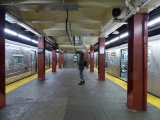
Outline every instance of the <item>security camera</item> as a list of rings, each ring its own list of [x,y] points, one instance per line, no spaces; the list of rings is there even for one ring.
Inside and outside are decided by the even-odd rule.
[[[121,14],[121,9],[119,8],[113,8],[112,12],[112,16],[116,18]]]

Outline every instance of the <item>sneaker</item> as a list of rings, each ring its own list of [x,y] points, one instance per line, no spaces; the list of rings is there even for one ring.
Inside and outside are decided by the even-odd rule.
[[[85,81],[83,79],[82,83],[85,84]]]
[[[82,81],[81,80],[79,84],[78,82],[78,85],[83,85],[85,83]]]

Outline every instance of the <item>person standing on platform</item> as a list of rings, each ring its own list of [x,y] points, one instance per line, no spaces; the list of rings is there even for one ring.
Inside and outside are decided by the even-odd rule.
[[[80,81],[79,85],[81,85],[85,84],[84,75],[83,77],[84,64],[84,54],[82,52],[80,55],[80,59],[78,63],[79,67],[80,77],[81,81]]]

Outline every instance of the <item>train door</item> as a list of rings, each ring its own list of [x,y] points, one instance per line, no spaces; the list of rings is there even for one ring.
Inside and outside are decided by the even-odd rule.
[[[78,66],[77,63],[79,60],[79,54],[75,53],[74,56],[74,67],[77,67]]]
[[[120,68],[121,66],[120,70],[120,74],[122,75],[120,75],[123,80],[127,81],[127,75],[128,61],[128,50],[126,49],[122,49],[121,52],[121,63]]]
[[[98,69],[98,54],[97,52],[96,59],[96,66]]]
[[[37,72],[37,62],[36,55],[36,51],[31,51],[31,73],[33,74]]]
[[[105,57],[105,71],[109,70],[108,69],[108,52],[106,52]]]
[[[47,56],[48,58],[48,68],[50,68],[50,56],[49,52]]]

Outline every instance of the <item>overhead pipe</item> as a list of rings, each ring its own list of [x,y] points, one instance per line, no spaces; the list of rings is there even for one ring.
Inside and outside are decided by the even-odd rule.
[[[120,19],[116,18],[113,17],[101,30],[101,32],[103,32],[110,27],[111,27],[112,24],[118,23],[122,23],[127,24],[125,23],[128,18],[129,18],[134,14],[139,11],[139,8],[143,6],[149,2],[151,0],[144,0],[146,1],[143,0],[136,0],[136,3],[132,4],[132,1],[134,0],[125,0],[126,6],[129,8],[127,9],[125,9],[121,12],[126,16],[121,16],[124,18],[118,18]],[[140,3],[141,1],[141,4],[140,4],[136,6],[137,1]],[[129,13],[128,10],[129,9]]]
[[[125,16],[121,19],[117,19],[114,21],[119,22],[124,22],[134,14],[138,12],[140,7],[141,7],[148,3],[150,0],[144,0],[146,1],[143,0],[139,1],[141,0],[137,1],[140,3],[141,1],[141,4],[136,6],[136,3],[133,4],[132,1],[134,0],[125,0],[126,6],[128,7],[129,11],[129,13],[126,9],[122,11],[123,13],[123,11],[126,12],[127,15]]]
[[[87,50],[91,48],[85,45],[86,46],[80,46],[68,45],[59,45],[59,48],[63,49],[64,48],[77,49],[83,49]]]
[[[84,46],[80,46],[68,45],[59,45],[59,48],[65,48],[78,49],[85,49],[85,47]]]
[[[101,29],[101,32],[103,32],[114,22],[114,18],[111,18],[107,24]]]

